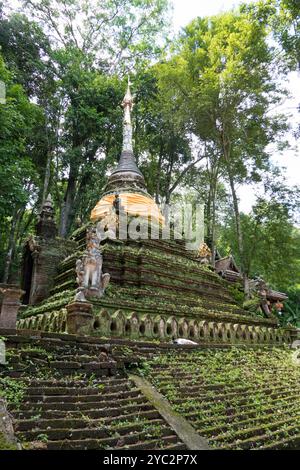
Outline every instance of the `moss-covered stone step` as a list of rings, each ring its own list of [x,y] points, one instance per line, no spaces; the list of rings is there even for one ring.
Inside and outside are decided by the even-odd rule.
[[[67,390],[69,395],[75,394],[74,395],[78,394],[78,390],[83,395],[93,393],[97,387],[97,384],[93,385],[87,385],[85,380],[79,376],[74,377],[70,377],[66,379],[61,379],[53,378],[53,380],[41,379],[33,379],[25,378],[24,381],[28,384],[27,393],[39,394],[39,393],[48,395],[57,394],[55,393],[62,394]],[[105,388],[108,386],[121,385],[127,382],[127,377],[121,375],[121,372],[119,372],[118,376],[112,378],[110,377],[103,377],[101,380],[101,387]]]
[[[292,362],[290,349],[264,348],[255,350],[232,348],[231,350],[191,351],[181,354],[169,353],[155,357],[150,361],[148,378],[170,402],[176,411],[185,416],[199,433],[208,439],[210,445],[219,449],[259,449],[296,448],[299,441],[300,417],[300,370]]]
[[[270,419],[270,415],[274,415],[274,404],[276,407],[275,417],[277,414],[280,416],[282,412],[293,410],[295,405],[293,405],[293,397],[286,399],[285,398],[275,403],[267,403],[260,407],[259,414],[256,409],[251,408],[244,410],[239,410],[239,412],[227,413],[225,409],[225,413],[218,411],[213,412],[211,409],[209,413],[203,413],[202,417],[197,416],[195,420],[193,420],[193,425],[200,429],[204,426],[207,430],[209,426],[218,425],[224,425],[228,423],[231,423],[239,425],[238,422],[243,421],[255,421],[261,419]],[[296,404],[296,408],[299,406]]]
[[[27,442],[26,448],[34,448],[35,440],[43,440],[48,450],[61,449],[99,449],[108,446],[114,448],[123,448],[130,444],[134,444],[147,445],[147,442],[156,435],[163,441],[165,446],[168,444],[179,444],[178,438],[163,421],[159,418],[157,413],[149,411],[122,415],[123,407],[119,412],[118,419],[111,420],[112,416],[109,409],[107,415],[110,416],[110,420],[106,418],[101,420],[95,419],[89,414],[85,414],[82,420],[72,420],[68,414],[65,419],[55,420],[44,419],[43,416],[38,420],[38,426],[32,423],[34,431],[30,430],[30,421],[23,420],[16,422],[17,435],[23,442]],[[125,424],[131,422],[131,425],[123,426],[122,419]],[[71,433],[68,424],[74,428]],[[53,429],[51,424],[58,427]],[[111,437],[115,435],[119,436],[117,438]]]
[[[8,407],[12,417],[16,436],[24,449],[86,449],[117,448],[124,449],[128,446],[142,447],[177,448],[185,448],[177,435],[163,419],[155,408],[126,375],[123,363],[131,358],[136,362],[135,354],[140,350],[145,357],[152,357],[156,347],[147,343],[132,343],[132,349],[127,346],[129,342],[117,341],[112,346],[105,341],[68,335],[50,334],[46,335],[41,333],[35,337],[27,331],[22,342],[20,334],[7,337],[8,351],[8,364],[0,372],[0,387],[4,384],[9,384],[7,389]],[[120,374],[116,368],[114,376],[98,377],[97,371],[115,364],[120,364]],[[14,378],[10,375],[14,367],[19,368],[20,375]],[[114,354],[120,355],[116,361]]]
[[[208,403],[210,403],[210,399],[213,401],[224,400],[225,402],[231,398],[240,397],[244,392],[239,389],[237,390],[234,388],[229,391],[227,390],[222,393],[209,393],[202,390],[201,386],[191,386],[190,389],[187,387],[183,387],[179,386],[177,389],[179,394],[180,393],[184,394],[186,392],[190,397],[197,396],[198,401],[204,400]],[[277,385],[270,388],[270,386],[262,387],[257,387],[247,390],[247,399],[250,400],[252,396],[256,397],[258,393],[263,393],[271,397],[276,396],[276,393],[280,392],[284,393],[297,385],[296,381],[293,383],[289,382],[289,389],[286,385]],[[178,398],[172,401],[177,404],[182,403],[186,400],[183,398]],[[168,386],[160,386],[160,390],[165,393],[168,389]]]
[[[94,401],[94,395],[70,395],[74,402],[65,401],[65,395],[52,395],[53,389],[49,398],[55,398],[58,402],[37,402],[29,403],[25,401],[37,395],[24,396],[21,406],[21,410],[11,408],[17,434],[24,448],[69,449],[97,449],[110,447],[125,448],[130,445],[148,446],[148,442],[160,441],[162,448],[174,445],[182,445],[175,434],[161,418],[152,405],[148,404],[145,397],[129,397],[125,399],[113,397],[111,401],[107,400],[99,401],[99,397],[103,395],[102,387],[93,388],[98,391],[98,401]],[[128,380],[128,388],[136,391]],[[66,393],[66,387],[60,387],[60,391]],[[29,387],[31,393],[36,387]],[[84,400],[93,397],[90,402]],[[70,433],[70,426],[75,429]],[[75,400],[83,398],[83,402]],[[160,438],[153,439],[154,435]],[[79,394],[80,389],[76,389]]]
[[[181,280],[174,278],[172,283],[172,276],[159,276],[155,277],[149,274],[142,277],[138,276],[134,276],[133,272],[128,271],[124,279],[123,284],[131,288],[135,286],[148,286],[155,287],[159,288],[163,290],[170,291],[177,289],[179,298],[190,293],[195,293],[204,298],[207,296],[211,299],[215,299],[225,302],[234,303],[231,297],[213,288],[209,289],[199,283],[183,279]]]
[[[29,417],[30,413],[34,414],[38,411],[40,412],[42,417],[46,418],[51,417],[46,412],[57,411],[70,411],[69,416],[79,415],[79,411],[87,411],[87,415],[94,418],[99,418],[109,416],[116,416],[120,413],[119,406],[122,405],[122,410],[125,414],[130,413],[138,413],[141,411],[149,411],[153,408],[145,400],[141,400],[141,403],[137,403],[136,400],[122,401],[121,403],[117,402],[109,406],[107,402],[104,403],[100,401],[98,396],[98,401],[84,402],[76,402],[75,406],[73,402],[49,402],[47,403],[39,402],[24,403],[22,406],[22,412],[15,412],[18,417],[23,416],[24,418]],[[13,412],[16,410],[10,410]]]
[[[234,439],[241,435],[249,437],[252,433],[256,433],[257,429],[261,430],[263,426],[271,429],[272,426],[276,427],[287,422],[289,422],[291,413],[293,413],[293,419],[299,419],[300,413],[300,408],[298,404],[296,407],[285,408],[275,415],[271,411],[261,416],[258,416],[247,419],[236,419],[236,421],[231,420],[227,423],[225,422],[215,426],[208,427],[202,432],[206,437],[210,437],[216,441],[231,439],[232,438],[232,434],[235,430]],[[216,433],[219,434],[215,439],[214,437]],[[197,424],[198,429],[200,429],[198,422]],[[226,436],[226,430],[228,430],[228,434]],[[254,427],[257,422],[258,426]]]
[[[271,443],[261,444],[257,447],[252,450],[282,450],[286,449],[293,450],[299,450],[300,446],[300,433],[298,433],[291,436],[292,437],[281,438],[275,439],[277,438],[273,437],[273,441]]]
[[[102,384],[104,383],[99,384],[94,387],[89,387],[85,382],[84,387],[86,388],[82,389],[81,386],[73,387],[71,385],[63,387],[60,386],[56,387],[35,387],[31,386],[26,389],[26,395],[32,399],[37,399],[42,396],[44,400],[48,399],[50,400],[62,396],[72,398],[72,397],[76,398],[79,396],[88,399],[92,397],[98,390],[105,391],[105,398],[111,394],[116,394],[130,391],[131,393],[135,393],[135,389],[129,388],[125,381],[117,380],[116,383]]]
[[[234,449],[239,449],[248,450],[260,448],[266,444],[271,444],[274,439],[278,440],[289,436],[290,438],[291,447],[296,446],[299,441],[299,423],[294,425],[287,426],[275,431],[271,431],[267,428],[263,428],[254,436],[250,438],[244,439],[237,438],[235,442],[229,443],[225,445],[218,445],[219,449],[229,450]],[[276,425],[280,427],[280,424]],[[267,431],[267,433],[263,433]]]
[[[61,429],[45,429],[49,440],[75,440],[91,438],[95,439],[108,438],[115,434],[121,436],[134,433],[148,432],[156,428],[162,435],[169,435],[170,431],[166,426],[165,422],[161,419],[155,419],[148,423],[131,423],[130,425],[120,426],[122,425],[109,428],[99,425],[99,422],[93,429],[93,423],[86,423],[86,427],[78,429],[74,429],[70,430],[69,428]],[[34,431],[27,431],[19,433],[19,438],[23,441],[32,441],[39,438],[42,430],[39,429]]]
[[[227,302],[226,303],[222,302],[215,296],[211,298],[207,296],[205,299],[193,293],[185,296],[184,298],[179,298],[177,289],[172,289],[167,294],[159,288],[158,290],[154,292],[149,290],[149,288],[146,290],[140,289],[132,292],[130,288],[125,295],[120,303],[120,298],[122,298],[122,292],[120,292],[118,297],[118,291],[115,292],[116,299],[112,292],[102,300],[102,304],[108,303],[119,304],[121,308],[124,308],[128,303],[133,309],[138,310],[147,306],[155,312],[159,308],[178,312],[180,310],[184,313],[190,312],[189,307],[195,308],[195,313],[197,308],[204,313],[208,311],[215,311],[219,312],[220,317],[224,314],[229,313],[245,317],[249,317],[248,313],[237,305]]]
[[[207,417],[211,416],[213,418],[218,417],[226,412],[229,415],[233,414],[242,413],[241,414],[250,412],[254,410],[257,412],[257,402],[253,402],[248,404],[236,406],[236,404],[232,402],[231,406],[226,406],[211,408],[204,409],[201,407],[197,410],[189,412],[186,412],[182,410],[183,414],[194,422],[200,417]],[[283,398],[279,398],[275,397],[271,402],[264,401],[269,404],[265,406],[271,406],[275,407],[284,406],[289,403],[292,405],[294,401],[298,399],[297,393],[284,396]],[[264,406],[261,407],[264,408]]]
[[[97,409],[101,409],[107,407],[109,399],[112,400],[113,399],[117,399],[119,404],[123,406],[134,404],[135,405],[139,405],[144,403],[144,397],[139,394],[130,394],[129,397],[124,397],[120,394],[114,394],[113,397],[111,393],[104,401],[99,395],[88,395],[68,396],[70,395],[52,396],[49,397],[45,396],[25,396],[24,399],[23,410],[27,410],[32,409],[32,405],[48,405],[40,408],[46,410],[51,409],[55,409],[56,405],[64,404],[73,405],[73,410],[78,403],[80,409],[81,404],[84,406],[89,405],[91,409],[91,407],[97,407]]]
[[[159,289],[157,291],[143,290],[141,289],[136,292],[135,298],[128,297],[128,300],[139,301],[139,298],[145,297],[149,300],[154,301],[161,302],[163,301],[171,305],[175,303],[182,306],[199,307],[203,307],[207,309],[214,309],[214,308],[223,312],[229,312],[236,313],[242,315],[248,315],[248,313],[240,308],[240,307],[232,303],[221,303],[214,297],[213,299],[209,298],[203,299],[193,293],[185,296],[185,299],[179,298],[178,294],[175,289],[171,291],[167,294]],[[229,300],[232,302],[232,299]]]
[[[115,427],[117,422],[119,422],[123,425],[126,423],[135,423],[138,421],[145,422],[160,419],[162,418],[156,410],[145,411],[141,411],[137,417],[136,413],[122,415],[121,409],[118,416],[110,416],[103,418],[92,418],[85,413],[81,413],[76,416],[70,416],[69,412],[64,415],[60,412],[52,412],[51,415],[55,417],[43,418],[38,414],[32,415],[32,419],[20,419],[16,418],[14,422],[14,427],[16,432],[39,429],[60,429],[71,428],[75,429],[84,428],[88,424],[94,427],[109,426]]]
[[[189,396],[190,404],[181,402],[181,409],[185,416],[193,417],[197,416],[196,412],[204,412],[215,406],[219,410],[225,412],[226,408],[229,413],[233,406],[229,406],[231,405],[230,401],[222,401],[212,400],[209,402],[199,401],[196,405],[194,402],[198,395],[194,394]],[[248,409],[252,406],[254,406],[258,398],[263,399],[263,397],[257,397],[254,395],[252,399],[240,398],[236,398],[234,401],[234,407],[239,407],[241,409]],[[269,398],[275,399],[280,396],[286,398],[290,398],[295,396],[290,389],[285,389],[279,392],[268,396]],[[179,408],[179,404],[177,403],[175,398],[173,401],[175,407]],[[238,397],[238,395],[235,396]]]
[[[152,449],[163,449],[172,444],[177,444],[178,442],[177,436],[170,434],[154,440],[148,441],[148,432],[144,433],[133,433],[129,435],[115,438],[95,439],[51,441],[46,442],[44,447],[48,450],[88,450],[111,449]]]
[[[139,391],[134,389],[120,392],[113,392],[110,390],[106,393],[101,396],[101,401],[99,401],[99,396],[89,395],[49,395],[51,396],[43,395],[25,396],[23,400],[27,403],[36,403],[40,402],[49,403],[59,403],[63,402],[66,403],[89,402],[98,402],[99,406],[106,406],[108,401],[118,400],[118,403],[127,403],[133,402],[137,403],[141,402],[141,397]]]
[[[208,396],[214,393],[214,396],[225,393],[234,391],[243,393],[247,393],[249,391],[264,387],[268,387],[268,384],[258,378],[255,382],[255,380],[250,384],[243,384],[229,385],[224,382],[213,384],[206,384],[204,380],[200,380],[191,375],[190,373],[186,372],[175,371],[171,373],[168,371],[154,369],[151,374],[153,379],[158,381],[161,388],[169,384],[170,380],[174,379],[178,381],[178,387],[181,388],[189,385],[192,387],[198,387]],[[275,377],[271,380],[272,385],[280,385],[282,384],[281,380]],[[287,382],[289,381],[293,382],[299,379],[292,377],[287,377]],[[266,371],[271,375],[272,370]]]

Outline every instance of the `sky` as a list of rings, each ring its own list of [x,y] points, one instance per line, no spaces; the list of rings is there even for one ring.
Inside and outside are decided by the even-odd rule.
[[[187,24],[194,18],[198,16],[207,16],[216,14],[220,12],[225,11],[232,8],[242,2],[235,0],[191,0],[171,0],[174,6],[173,23],[175,30],[179,30],[179,29]],[[244,0],[243,4],[244,3],[252,3],[253,0]]]
[[[191,20],[198,16],[207,16],[216,14],[230,9],[238,5],[242,1],[234,0],[173,0],[173,26],[175,33],[183,27],[187,25]],[[293,133],[290,132],[288,138],[292,148],[283,152],[280,156],[275,150],[272,156],[272,161],[279,166],[286,168],[285,175],[287,183],[291,185],[300,184],[300,147],[293,137]],[[291,95],[277,111],[283,112],[291,115],[291,121],[295,125],[300,122],[300,113],[296,110],[300,103],[300,72],[292,72],[289,76],[289,81],[286,85]],[[249,212],[255,201],[255,195],[259,192],[259,187],[253,187],[245,186],[239,188],[240,205],[241,211]],[[243,3],[250,3],[254,0],[244,0]]]

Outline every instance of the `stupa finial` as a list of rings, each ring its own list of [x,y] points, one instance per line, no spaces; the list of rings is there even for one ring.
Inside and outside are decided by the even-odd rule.
[[[128,75],[128,83],[126,92],[123,100],[122,105],[124,109],[123,130],[123,141],[122,150],[125,151],[133,152],[132,137],[131,111],[133,107],[133,98],[131,94],[130,85],[130,80]]]
[[[133,152],[133,143],[132,134],[133,134],[131,118],[131,113],[133,106],[133,97],[130,88],[130,81],[128,76],[127,89],[122,104],[124,109],[123,126],[123,135],[122,150],[119,162],[115,170],[111,174],[105,189],[106,192],[120,192],[120,190],[129,189],[133,189],[137,191],[146,192],[144,177],[138,168],[136,164]]]

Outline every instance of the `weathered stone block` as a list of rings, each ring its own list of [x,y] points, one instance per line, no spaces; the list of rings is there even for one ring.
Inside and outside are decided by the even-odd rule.
[[[92,304],[88,302],[73,302],[67,306],[67,329],[68,333],[73,334],[90,334],[92,330],[93,319],[92,308]]]
[[[166,323],[164,319],[160,316],[159,315],[154,319],[153,330],[153,335],[154,337],[165,338],[166,334]]]
[[[179,337],[188,338],[188,323],[186,319],[185,318],[181,318],[178,323],[178,335]]]
[[[177,337],[178,333],[178,324],[175,317],[171,316],[173,317],[169,317],[166,322],[166,333],[167,337],[173,337],[171,336]]]
[[[149,338],[153,336],[153,323],[151,317],[148,315],[143,315],[141,318],[139,331],[140,329],[140,335],[143,336],[149,337]]]
[[[0,328],[12,329],[16,329],[17,318],[17,314],[21,304],[20,299],[24,292],[24,291],[20,289],[16,286],[10,285],[2,285],[0,288],[2,299],[0,318]]]
[[[139,334],[139,319],[138,315],[134,312],[128,316],[129,323],[130,321],[131,335],[129,335],[133,338],[138,338]]]
[[[111,323],[110,330],[112,335],[121,336],[123,336],[125,327],[125,318],[121,310],[117,310],[111,317]]]
[[[105,336],[109,335],[110,333],[111,318],[106,310],[101,310],[99,314],[95,319],[95,329],[100,332]]]

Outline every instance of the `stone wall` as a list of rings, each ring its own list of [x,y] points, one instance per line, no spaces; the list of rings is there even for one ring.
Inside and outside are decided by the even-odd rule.
[[[22,282],[22,287],[25,291],[25,299],[24,303],[31,305],[35,305],[49,297],[50,292],[54,285],[59,263],[74,249],[75,243],[58,238],[52,239],[46,239],[39,237],[31,237],[24,247]]]

